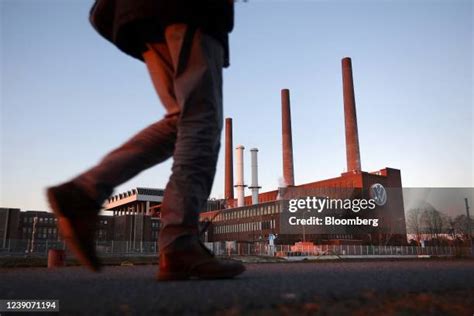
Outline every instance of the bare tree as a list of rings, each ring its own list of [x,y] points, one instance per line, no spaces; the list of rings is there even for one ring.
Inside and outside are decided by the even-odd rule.
[[[452,231],[453,229],[453,234],[455,238],[460,238],[460,239],[465,241],[469,240],[468,224],[468,220],[466,215],[458,215],[453,220],[452,218],[450,222],[451,226]],[[471,221],[471,226],[474,226],[474,221],[472,218]]]
[[[423,212],[420,208],[416,208],[414,209],[410,209],[407,214],[407,227],[410,234],[414,234],[417,242],[419,243],[421,241],[422,229],[422,216]]]
[[[421,215],[421,219],[423,230],[430,234],[431,239],[439,239],[440,235],[447,232],[448,224],[448,217],[444,214],[435,209],[434,207],[428,204],[424,208]]]

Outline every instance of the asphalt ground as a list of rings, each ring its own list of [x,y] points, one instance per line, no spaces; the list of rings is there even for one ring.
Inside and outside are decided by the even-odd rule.
[[[247,271],[238,278],[231,280],[222,280],[159,282],[155,280],[157,265],[125,266],[109,266],[101,273],[93,273],[81,267],[70,267],[54,269],[38,268],[16,268],[0,269],[0,299],[57,299],[60,303],[60,315],[256,315],[276,314],[281,315],[363,315],[371,313],[389,315],[474,315],[474,260],[406,260],[400,261],[275,263],[247,264]]]

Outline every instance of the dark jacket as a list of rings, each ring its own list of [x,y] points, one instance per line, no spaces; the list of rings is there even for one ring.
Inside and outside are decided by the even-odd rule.
[[[233,0],[97,0],[90,11],[90,20],[92,25],[101,35],[127,54],[143,61],[142,53],[145,51],[145,42],[164,42],[164,30],[168,25],[176,23],[185,23],[192,26],[201,28],[204,32],[214,37],[223,45],[225,52],[225,66],[227,67],[229,63],[228,33],[233,30]]]

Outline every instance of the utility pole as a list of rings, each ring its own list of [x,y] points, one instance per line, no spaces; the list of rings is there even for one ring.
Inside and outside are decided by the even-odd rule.
[[[472,235],[471,224],[471,220],[469,210],[468,198],[465,198],[465,203],[467,219],[467,231],[469,235],[469,239],[472,246]]]

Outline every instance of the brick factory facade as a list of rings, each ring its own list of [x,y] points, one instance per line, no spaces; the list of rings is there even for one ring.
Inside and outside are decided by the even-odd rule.
[[[286,191],[291,191],[292,198],[300,198],[308,196],[309,192],[320,192],[320,196],[327,196],[333,198],[360,198],[367,195],[369,188],[376,183],[382,184],[386,188],[401,188],[400,170],[386,168],[373,173],[362,172],[358,173],[344,173],[339,177],[263,193],[259,195],[259,204],[252,204],[252,196],[245,197],[245,206],[201,213],[201,221],[212,221],[206,234],[206,241],[266,242],[270,234],[279,235],[275,243],[282,244],[291,244],[303,240],[302,234],[282,234],[280,228],[280,216],[285,204],[283,200],[279,200],[278,195],[283,196]],[[359,243],[376,244],[380,243],[395,244],[406,244],[405,221],[403,202],[403,197],[400,190],[396,190],[389,194],[387,202],[383,210],[379,211],[378,215],[384,225],[377,232],[356,234],[352,233],[330,234],[307,234],[304,239],[318,244],[339,243]],[[236,199],[228,201],[230,205],[235,205]]]

